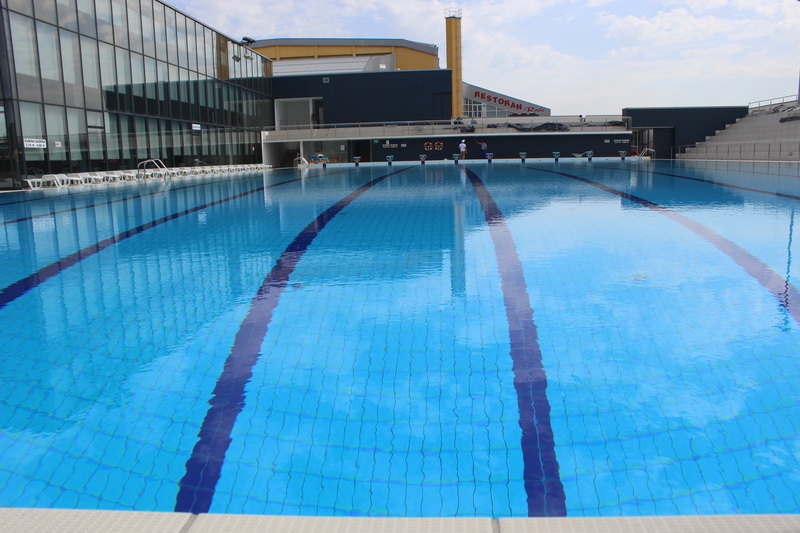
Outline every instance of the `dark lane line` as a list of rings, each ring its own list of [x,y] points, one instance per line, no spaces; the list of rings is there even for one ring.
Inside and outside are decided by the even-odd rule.
[[[179,483],[179,489],[176,499],[175,512],[207,513],[210,509],[231,439],[231,433],[239,413],[243,410],[245,402],[245,389],[252,376],[252,369],[261,356],[261,347],[268,330],[272,315],[288,282],[290,276],[314,239],[336,215],[365,192],[390,176],[407,171],[411,166],[373,179],[327,209],[303,229],[287,247],[265,278],[251,302],[248,312],[235,336],[233,345],[208,403],[210,406],[198,434],[198,440],[185,466],[186,471]]]
[[[473,171],[463,168],[470,180],[484,213],[494,245],[509,329],[511,357],[513,362],[514,384],[518,399],[519,423],[522,430],[521,446],[523,457],[523,479],[527,497],[528,515],[532,517],[557,516],[566,516],[565,492],[560,477],[550,416],[551,408],[546,394],[547,379],[542,360],[542,355],[532,309],[521,263],[513,237],[501,211],[482,181]]]
[[[168,215],[114,235],[66,256],[48,265],[0,290],[0,309],[39,285],[81,261],[98,253],[106,248],[152,228],[181,217],[204,209],[225,203],[275,187],[299,181],[304,178],[296,178],[288,181],[261,187],[219,200]]]
[[[650,170],[643,169],[643,172],[653,174],[689,180],[723,187],[764,194],[785,198],[797,200],[800,200],[800,195],[793,195],[791,194],[752,188],[736,185],[700,178]],[[611,167],[597,166],[594,168],[600,168],[608,170],[627,171],[624,169]]]
[[[671,209],[642,198],[635,196],[583,177],[562,172],[530,167],[525,167],[529,170],[544,172],[561,175],[587,184],[609,193],[639,204],[663,215],[680,224],[704,239],[737,263],[749,275],[761,284],[800,325],[800,291],[786,279],[772,270],[769,266],[737,244],[723,237],[704,225]]]

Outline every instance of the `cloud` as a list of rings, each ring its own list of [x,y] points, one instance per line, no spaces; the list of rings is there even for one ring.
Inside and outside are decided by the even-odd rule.
[[[438,45],[441,65],[446,65],[444,9],[448,7],[462,6],[464,77],[467,82],[552,108],[555,113],[612,114],[627,106],[744,104],[752,100],[783,96],[797,90],[797,50],[800,45],[800,3],[791,0],[645,0],[635,3],[605,0],[463,0],[457,4],[440,0],[408,0],[400,3],[371,0],[318,0],[274,2],[224,3],[214,0],[175,0],[173,5],[237,40],[245,35],[258,39],[288,37],[400,38]]]
[[[697,41],[709,40],[723,34],[728,34],[736,32],[747,25],[747,22],[720,18],[712,16],[695,17],[685,7],[666,12],[660,12],[651,17],[643,17],[632,15],[621,16],[613,13],[601,13],[597,22],[607,27],[606,37],[620,40],[642,42],[646,42],[653,45],[685,46]]]

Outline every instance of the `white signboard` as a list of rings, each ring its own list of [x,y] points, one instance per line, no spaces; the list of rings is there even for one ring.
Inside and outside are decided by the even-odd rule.
[[[46,139],[34,139],[24,138],[23,143],[25,148],[47,148],[47,143]]]

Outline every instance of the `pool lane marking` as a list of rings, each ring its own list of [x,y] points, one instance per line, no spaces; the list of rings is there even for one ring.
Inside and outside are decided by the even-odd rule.
[[[542,360],[542,355],[521,261],[512,234],[500,209],[480,178],[471,170],[464,168],[483,210],[495,250],[509,330],[514,386],[518,397],[519,424],[522,431],[521,446],[523,457],[523,479],[527,497],[528,515],[532,517],[551,516],[566,516],[565,492],[560,477],[550,416],[551,408],[546,394],[547,379]]]
[[[155,227],[189,214],[260,192],[266,189],[300,181],[305,178],[296,178],[283,182],[261,187],[212,202],[191,208],[159,218],[109,237],[66,256],[7,286],[0,290],[0,310],[4,307],[29,291],[81,261],[98,253],[108,247]]]
[[[695,181],[703,183],[711,184],[723,187],[764,194],[785,198],[797,200],[800,200],[800,195],[795,195],[791,194],[752,188],[736,185],[700,178],[662,172],[644,169],[640,169],[646,173],[666,176]],[[601,168],[609,170],[627,170],[625,169],[610,167],[598,166],[595,168]]]
[[[609,193],[639,204],[667,217],[683,226],[701,237],[729,257],[764,287],[793,318],[800,324],[800,291],[792,284],[774,271],[766,264],[743,248],[700,223],[672,209],[592,180],[567,173],[531,167],[524,167],[529,170],[546,172],[561,175],[587,184]]]
[[[231,432],[238,416],[245,404],[245,388],[252,376],[252,370],[261,355],[261,347],[268,330],[272,315],[288,282],[290,276],[314,239],[336,215],[365,192],[390,176],[406,171],[413,167],[407,167],[387,174],[369,181],[327,209],[304,228],[287,247],[263,281],[256,294],[251,301],[249,309],[234,338],[233,345],[208,403],[210,406],[198,433],[198,441],[185,465],[186,471],[179,483],[179,489],[176,499],[175,512],[205,513],[209,511],[231,439]]]

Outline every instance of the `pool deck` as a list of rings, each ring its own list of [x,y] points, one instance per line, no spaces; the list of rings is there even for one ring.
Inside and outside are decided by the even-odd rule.
[[[572,518],[388,518],[265,516],[211,514],[198,515],[183,513],[44,509],[0,508],[0,533],[106,533],[112,531],[118,533],[213,533],[217,532],[258,533],[264,532],[303,533],[333,532],[342,533],[376,532],[385,533],[627,533],[642,532],[651,533],[670,532],[693,533],[739,532],[784,533],[800,531],[800,515],[725,515],[703,516]]]

